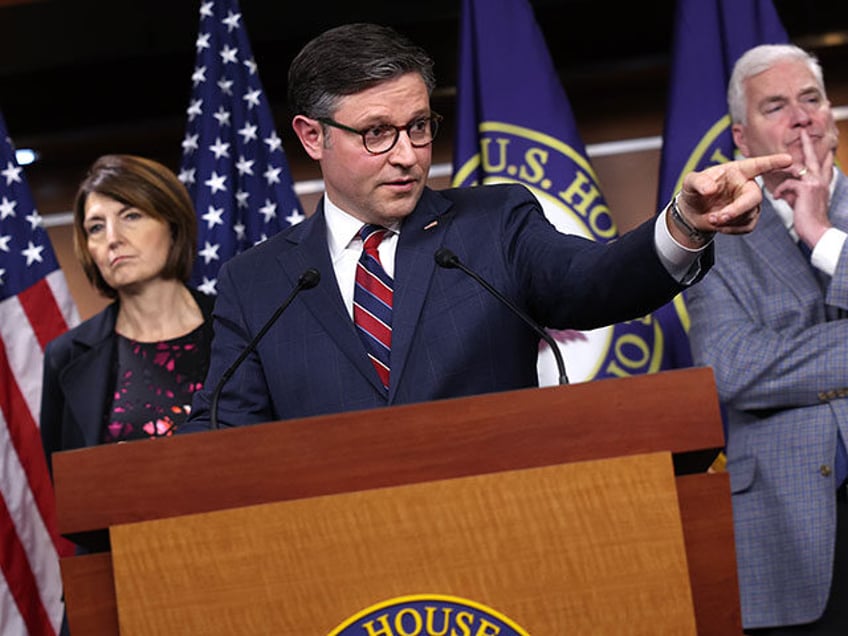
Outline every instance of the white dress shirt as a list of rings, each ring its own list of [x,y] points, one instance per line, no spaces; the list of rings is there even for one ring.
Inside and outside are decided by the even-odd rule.
[[[324,209],[327,228],[327,237],[331,260],[342,297],[349,314],[353,321],[353,299],[355,283],[356,267],[363,248],[363,242],[358,234],[364,223],[340,209],[324,194]],[[388,275],[394,279],[394,262],[400,228],[398,223],[396,227],[388,227],[390,231],[386,234],[378,247],[381,264]]]

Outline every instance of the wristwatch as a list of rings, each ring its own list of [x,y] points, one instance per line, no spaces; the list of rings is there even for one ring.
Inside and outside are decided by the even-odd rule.
[[[716,231],[707,231],[701,230],[693,226],[684,216],[681,212],[678,205],[678,200],[680,193],[678,192],[673,198],[670,205],[670,212],[673,222],[695,243],[700,247],[709,243],[714,237]]]

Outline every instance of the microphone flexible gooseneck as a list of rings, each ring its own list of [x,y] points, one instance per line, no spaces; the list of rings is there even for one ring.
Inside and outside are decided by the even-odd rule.
[[[218,403],[223,386],[232,376],[249,354],[253,352],[260,340],[301,291],[313,288],[320,282],[320,272],[314,268],[308,268],[300,276],[296,285],[286,299],[275,311],[237,358],[223,373],[212,394],[210,405],[210,422],[212,430],[219,429],[217,413],[218,409]]]
[[[555,357],[559,376],[559,385],[569,384],[563,359],[558,346],[552,336],[527,315],[510,300],[496,289],[489,283],[461,262],[454,252],[447,248],[441,247],[434,254],[435,261],[440,267],[448,269],[459,269],[477,282],[535,331],[550,347]]]

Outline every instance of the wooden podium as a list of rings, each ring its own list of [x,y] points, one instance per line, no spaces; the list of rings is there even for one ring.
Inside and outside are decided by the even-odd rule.
[[[57,453],[53,462],[60,533],[81,544],[104,551],[61,561],[71,634],[344,634],[340,626],[390,601],[428,595],[476,603],[535,636],[614,633],[742,634],[728,476],[704,472],[724,442],[712,371],[696,368],[629,378],[511,392],[318,417]]]

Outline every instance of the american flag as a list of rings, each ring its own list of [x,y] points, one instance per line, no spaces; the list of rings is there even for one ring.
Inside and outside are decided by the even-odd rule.
[[[0,634],[57,634],[62,618],[63,608],[58,556],[66,548],[56,533],[54,498],[38,429],[40,409],[43,351],[47,342],[64,332],[79,321],[77,311],[20,167],[16,163],[14,150],[0,114]]]
[[[294,190],[286,157],[274,125],[269,105],[261,84],[237,0],[202,1],[198,37],[196,42],[197,60],[192,77],[193,89],[187,113],[187,130],[182,143],[183,154],[179,178],[188,188],[196,208],[199,221],[198,257],[191,281],[203,292],[216,294],[217,273],[222,263],[237,253],[304,219],[301,207]]]

